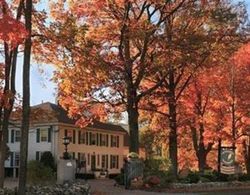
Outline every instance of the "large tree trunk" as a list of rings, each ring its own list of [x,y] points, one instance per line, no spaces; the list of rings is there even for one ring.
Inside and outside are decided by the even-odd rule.
[[[218,143],[218,155],[217,160],[218,158],[217,162],[218,162],[217,166],[218,168],[217,169],[219,174],[221,171],[221,138],[219,138]]]
[[[171,65],[169,72],[169,95],[168,99],[169,115],[169,126],[170,130],[169,139],[169,154],[172,165],[172,168],[173,174],[177,179],[178,175],[178,151],[177,132],[177,114],[176,116],[177,107],[175,93],[175,86],[174,71],[172,66]]]
[[[207,166],[206,160],[207,156],[207,152],[204,150],[200,150],[198,153],[198,163],[199,171],[200,173],[204,173],[205,170]]]
[[[190,124],[191,131],[192,135],[192,140],[196,156],[197,156],[198,161],[198,165],[199,171],[200,173],[204,173],[205,169],[206,169],[207,165],[206,161],[208,153],[211,151],[213,144],[214,143],[208,143],[207,149],[205,146],[204,141],[204,137],[203,135],[204,131],[204,127],[203,123],[200,123],[199,132],[199,139],[197,133],[197,129]]]
[[[130,135],[130,146],[129,151],[131,152],[135,152],[139,154],[139,132],[138,121],[139,113],[138,115],[138,110],[131,108],[133,109],[128,110],[128,120]]]
[[[29,120],[30,112],[30,69],[31,47],[31,38],[32,20],[31,22],[32,16],[32,0],[26,0],[25,5],[25,23],[26,29],[29,33],[29,35],[25,42],[24,54],[23,71],[23,102],[22,109],[23,107],[22,118],[21,138],[20,153],[20,164],[19,179],[18,194],[21,195],[25,195],[26,184],[27,170],[27,164],[28,144],[29,124],[30,118]]]
[[[127,94],[127,100],[128,98],[127,106],[128,120],[130,136],[130,144],[129,151],[131,152],[135,152],[139,154],[139,128],[138,121],[139,115],[138,110],[137,99],[136,89],[135,91],[133,84],[132,79],[131,77],[129,83],[128,81]]]

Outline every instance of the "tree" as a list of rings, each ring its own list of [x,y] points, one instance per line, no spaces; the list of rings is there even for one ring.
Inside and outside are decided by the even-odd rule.
[[[230,133],[232,146],[236,146],[238,153],[238,161],[243,155],[244,162],[248,175],[250,171],[249,162],[250,157],[249,148],[249,143],[246,142],[249,136],[250,116],[250,100],[249,102],[250,91],[249,82],[250,68],[249,64],[250,60],[249,56],[250,52],[250,47],[249,43],[244,45],[233,55],[228,64],[225,68],[227,70],[225,76],[224,80],[226,83],[224,90],[225,90],[225,102],[227,106],[228,110],[227,115],[227,129]]]
[[[21,139],[20,148],[20,162],[19,177],[18,194],[21,195],[25,195],[26,193],[27,168],[27,164],[28,142],[29,129],[30,105],[30,68],[31,50],[32,40],[31,42],[32,22],[32,0],[26,0],[25,3],[25,26],[28,33],[28,35],[25,41],[24,50],[23,72],[23,94],[22,115]]]
[[[244,38],[241,27],[241,23],[245,23],[246,15],[245,17],[244,7],[241,5],[234,5],[224,2],[212,1],[205,4],[190,3],[186,9],[175,14],[166,21],[166,28],[162,37],[163,42],[161,47],[165,48],[165,56],[167,56],[167,60],[165,60],[165,69],[161,70],[160,78],[157,80],[164,78],[161,88],[146,101],[148,106],[147,110],[153,110],[159,113],[157,106],[153,103],[157,102],[160,106],[164,105],[167,107],[164,112],[159,112],[165,116],[168,121],[170,133],[169,134],[169,154],[173,167],[173,171],[176,177],[178,172],[178,120],[181,110],[178,108],[180,99],[193,77],[200,69],[208,67],[214,64],[220,65],[226,62],[227,58],[236,50],[239,44]],[[166,78],[164,73],[168,73]],[[154,100],[158,98],[158,102]]]
[[[165,2],[139,0],[135,1],[103,1],[93,0],[95,1],[74,2],[67,6],[62,5],[55,7],[62,13],[63,7],[70,7],[70,17],[63,22],[60,18],[60,24],[54,24],[51,31],[60,32],[51,38],[60,44],[58,47],[62,58],[56,58],[64,62],[56,76],[59,83],[59,96],[60,102],[64,108],[68,110],[71,116],[78,119],[78,124],[85,125],[93,120],[109,113],[127,111],[130,134],[130,151],[139,152],[139,130],[138,123],[139,113],[138,106],[142,98],[148,95],[158,87],[164,79],[160,80],[155,84],[146,88],[140,84],[150,75],[157,78],[157,71],[162,64],[161,60],[162,56],[158,46],[159,40],[158,38],[164,25],[164,21],[180,9],[185,3],[185,1]],[[71,31],[67,32],[66,27],[71,27]],[[85,34],[80,34],[85,27]],[[67,43],[64,41],[67,36]],[[65,15],[69,12],[64,11]],[[63,39],[59,40],[60,35]]]
[[[6,143],[8,138],[8,129],[10,116],[12,112],[15,100],[16,91],[15,86],[16,65],[18,50],[18,45],[22,43],[27,34],[24,25],[20,21],[21,16],[22,12],[22,6],[23,2],[22,0],[18,3],[18,7],[16,13],[16,18],[13,18],[11,14],[11,10],[9,9],[8,4],[4,1],[0,1],[1,11],[0,25],[1,27],[0,39],[3,41],[4,53],[4,86],[2,89],[3,91],[1,95],[0,105],[1,135],[1,142],[0,149],[1,153],[0,158],[0,187],[3,187],[4,181],[4,162],[6,158],[6,153],[7,147]]]
[[[217,97],[219,96],[220,86],[219,86],[224,78],[217,67],[211,67],[204,70],[199,71],[196,75],[193,76],[192,80],[183,95],[180,101],[182,111],[183,125],[184,127],[189,129],[189,133],[192,141],[196,156],[198,160],[198,167],[200,172],[203,173],[208,166],[207,161],[207,156],[219,138],[219,133],[222,129],[221,122],[223,121],[218,115],[220,107],[218,104]]]
[[[43,163],[44,166],[47,167],[52,168],[50,169],[54,170],[56,169],[55,164],[54,158],[51,152],[49,151],[45,152],[43,152],[41,156],[40,162]]]

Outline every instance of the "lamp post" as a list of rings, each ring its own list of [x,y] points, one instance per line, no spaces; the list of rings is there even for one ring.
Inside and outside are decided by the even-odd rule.
[[[70,159],[67,146],[68,146],[70,142],[70,138],[68,136],[64,136],[66,137],[63,137],[63,143],[65,147],[65,152],[63,154],[63,159],[66,159],[64,160],[69,159]]]

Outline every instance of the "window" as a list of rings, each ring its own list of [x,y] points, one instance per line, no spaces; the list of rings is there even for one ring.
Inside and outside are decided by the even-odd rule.
[[[11,143],[20,142],[21,132],[20,130],[11,130]]]
[[[119,157],[118,155],[110,155],[110,168],[113,169],[113,168],[118,169],[118,165]]]
[[[10,166],[13,167],[18,167],[20,163],[20,153],[18,152],[10,152],[10,159],[9,157],[10,161]]]
[[[96,145],[96,134],[92,133],[89,135],[91,135],[90,139],[91,139],[90,143],[92,144],[90,145]]]
[[[65,129],[64,131],[64,135],[65,137],[69,137],[70,143],[72,142],[72,130],[69,130]]]
[[[104,169],[108,169],[108,155],[101,155],[101,168]]]
[[[105,158],[107,156],[103,155],[101,157],[101,168],[105,169],[104,168],[106,167],[105,164],[106,161]]]
[[[18,166],[17,167],[19,166],[20,158],[20,153],[19,152],[15,152],[15,157],[14,166]]]
[[[100,155],[98,153],[97,158],[97,166],[101,165],[100,164]]]
[[[111,135],[111,147],[119,147],[119,136],[115,136]]]
[[[40,129],[40,138],[41,142],[47,142],[48,140],[48,130],[46,129]]]
[[[85,132],[79,131],[78,134],[78,143],[81,144],[85,144]]]
[[[106,140],[105,135],[101,134],[100,133],[101,146],[105,146],[106,144]]]
[[[10,136],[11,135],[10,141],[11,143],[20,142],[21,135],[21,131],[20,130],[16,130],[12,129],[11,132]]]
[[[20,142],[21,132],[20,130],[16,130],[15,133],[15,142]]]
[[[36,131],[36,139],[37,143],[42,142],[51,142],[51,136],[52,130],[52,126],[48,128],[38,129]]]

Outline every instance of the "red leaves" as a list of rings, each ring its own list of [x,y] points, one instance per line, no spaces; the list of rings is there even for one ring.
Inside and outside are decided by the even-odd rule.
[[[12,48],[19,44],[23,42],[27,35],[27,33],[23,24],[22,23],[17,21],[8,15],[3,15],[0,19],[0,27],[1,31],[0,32],[0,39],[10,44]]]
[[[22,43],[28,34],[27,33],[24,24],[18,21],[12,17],[9,10],[8,11],[7,3],[3,0],[0,1],[0,2],[2,10],[1,9],[0,16],[0,39],[9,44],[11,48],[13,48]]]

